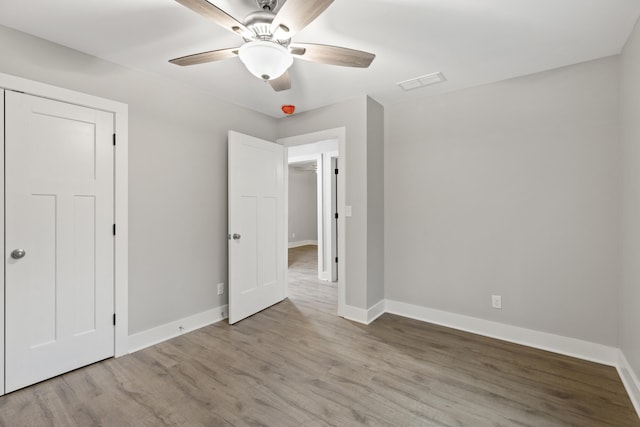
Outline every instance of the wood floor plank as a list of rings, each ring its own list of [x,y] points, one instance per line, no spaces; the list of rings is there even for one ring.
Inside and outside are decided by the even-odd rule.
[[[337,285],[317,280],[316,246],[290,249],[290,298],[232,326],[223,321],[118,359],[110,359],[0,397],[0,426],[271,426],[278,427],[359,426],[396,426],[485,427],[640,426],[636,413],[614,368],[447,328],[387,314],[367,326],[336,317]]]

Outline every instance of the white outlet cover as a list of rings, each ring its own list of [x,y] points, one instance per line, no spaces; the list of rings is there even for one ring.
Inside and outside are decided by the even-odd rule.
[[[347,217],[351,217],[352,215],[352,206],[347,205],[346,207],[345,205],[345,216]]]
[[[502,307],[501,300],[501,296],[499,295],[492,295],[491,298],[492,308],[499,309],[503,308]]]

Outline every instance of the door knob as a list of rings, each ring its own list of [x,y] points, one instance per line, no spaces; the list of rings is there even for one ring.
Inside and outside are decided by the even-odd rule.
[[[11,257],[14,259],[19,259],[23,258],[26,254],[26,252],[22,249],[16,249],[11,252]]]
[[[241,235],[237,233],[234,233],[232,237],[233,237],[234,240],[239,240],[241,237]]]

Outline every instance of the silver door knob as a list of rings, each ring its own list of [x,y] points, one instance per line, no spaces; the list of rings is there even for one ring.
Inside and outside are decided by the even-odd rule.
[[[22,249],[16,249],[11,252],[11,257],[14,259],[19,259],[23,258],[26,254],[26,252]]]
[[[237,233],[234,233],[232,237],[233,237],[234,240],[239,240],[241,237],[241,235]]]

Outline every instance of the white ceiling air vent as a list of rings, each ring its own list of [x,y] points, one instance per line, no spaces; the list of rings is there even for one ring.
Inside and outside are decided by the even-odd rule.
[[[435,84],[441,83],[447,80],[441,72],[436,72],[431,74],[430,74],[397,83],[404,91],[409,91]]]

